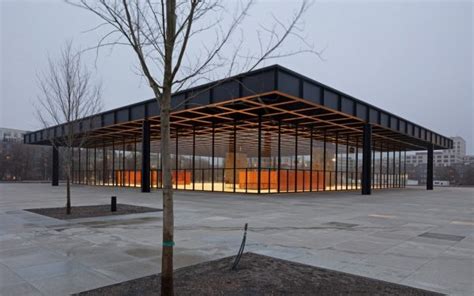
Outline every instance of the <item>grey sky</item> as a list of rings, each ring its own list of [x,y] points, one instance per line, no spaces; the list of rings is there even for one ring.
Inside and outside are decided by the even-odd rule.
[[[473,58],[473,1],[330,1],[314,3],[305,17],[306,36],[320,48],[326,48],[323,62],[307,54],[275,61],[287,67],[447,136],[460,135],[467,140],[469,153],[474,153]],[[41,128],[34,116],[34,102],[37,91],[35,79],[37,72],[44,70],[48,53],[54,56],[65,39],[74,39],[74,43],[84,48],[95,44],[100,36],[96,33],[83,33],[99,22],[90,13],[57,1],[1,1],[1,59],[0,126],[32,130]],[[117,107],[152,97],[151,92],[136,73],[134,56],[125,48],[118,48],[111,52],[103,51],[97,63],[97,75],[103,81],[105,109]],[[282,17],[295,6],[291,1],[267,1],[260,1],[252,11],[252,17],[243,30],[253,30],[256,16],[266,18],[270,11]],[[89,53],[85,60],[93,67],[95,54]]]

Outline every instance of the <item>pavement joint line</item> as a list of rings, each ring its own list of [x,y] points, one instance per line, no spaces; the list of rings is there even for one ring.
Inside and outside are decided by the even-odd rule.
[[[463,225],[474,226],[474,222],[468,221],[451,221],[450,224],[459,225]]]
[[[393,215],[376,214],[370,214],[367,216],[371,217],[382,218],[392,219],[398,217]]]

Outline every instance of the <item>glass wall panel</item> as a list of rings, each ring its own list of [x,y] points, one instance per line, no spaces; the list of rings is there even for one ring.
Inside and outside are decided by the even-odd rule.
[[[239,122],[228,121],[224,124],[215,124],[214,131],[212,126],[199,126],[179,129],[178,138],[174,129],[170,143],[173,186],[175,189],[257,193],[299,192],[331,190],[355,190],[361,188],[362,165],[362,140],[341,130],[338,134],[310,127],[302,122],[297,126],[290,121],[270,121],[263,115],[259,152],[259,140],[258,122]],[[136,138],[117,138],[113,141],[87,148],[74,148],[73,182],[82,184],[115,186],[139,187],[141,183],[141,135]],[[405,187],[405,157],[399,147],[388,147],[388,143],[374,142],[370,156],[372,161],[372,189]],[[159,139],[153,138],[150,144],[150,184],[152,188],[162,188],[161,158],[161,148]],[[259,172],[259,153],[261,169]]]
[[[336,190],[336,143],[335,145],[336,139],[336,134],[327,134],[326,151],[326,161],[325,184],[325,190]]]

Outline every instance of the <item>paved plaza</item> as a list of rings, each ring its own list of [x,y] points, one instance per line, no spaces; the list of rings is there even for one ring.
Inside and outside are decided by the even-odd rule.
[[[181,191],[175,193],[175,266],[180,267],[236,254],[240,245],[244,223],[250,223],[246,250],[289,260],[454,295],[474,295],[474,188],[436,188],[431,192],[419,187],[395,190],[377,190],[370,196],[363,196],[358,192],[336,192],[271,195],[248,195]],[[24,211],[28,208],[64,206],[64,186],[52,187],[47,184],[0,184],[0,295],[62,295],[91,289],[159,272],[162,219],[162,212],[80,219],[63,221]],[[161,208],[160,192],[140,193],[138,189],[77,186],[73,187],[72,205],[107,204],[111,195],[116,195],[121,203]]]

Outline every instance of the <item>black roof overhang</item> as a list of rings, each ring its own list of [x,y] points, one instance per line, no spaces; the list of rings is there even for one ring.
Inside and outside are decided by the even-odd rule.
[[[221,127],[222,132],[228,131],[228,126],[233,124],[234,120],[240,121],[239,130],[254,126],[259,113],[265,122],[270,122],[281,121],[284,126],[295,125],[312,128],[320,132],[324,130],[331,140],[331,134],[347,135],[355,139],[361,135],[363,123],[369,122],[373,125],[374,141],[384,142],[389,146],[413,150],[424,150],[432,143],[435,150],[452,148],[452,140],[407,120],[278,65],[274,65],[222,80],[195,87],[175,93],[172,98],[172,128],[199,126],[204,130],[214,123]],[[119,138],[139,136],[141,132],[141,122],[147,117],[151,122],[155,137],[159,137],[159,107],[155,99],[148,100],[97,114],[74,123],[75,133],[90,133],[91,146],[94,141],[106,142],[114,138]],[[48,145],[54,139],[62,136],[64,132],[64,124],[25,134],[24,143]],[[268,129],[273,128],[267,124]]]

